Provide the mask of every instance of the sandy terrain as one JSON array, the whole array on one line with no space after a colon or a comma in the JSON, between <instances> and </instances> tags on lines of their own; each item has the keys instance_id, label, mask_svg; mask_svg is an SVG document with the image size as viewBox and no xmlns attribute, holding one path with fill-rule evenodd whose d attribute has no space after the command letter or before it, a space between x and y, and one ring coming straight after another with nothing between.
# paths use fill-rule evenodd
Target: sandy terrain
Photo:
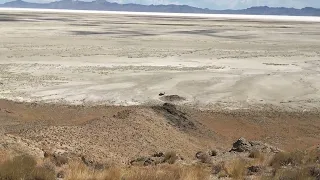
<instances>
[{"instance_id":1,"label":"sandy terrain","mask_svg":"<svg viewBox=\"0 0 320 180\"><path fill-rule=\"evenodd\" d=\"M163 102L159 99L158 93L175 94L186 98L182 103L205 107L244 108L254 105L258 107L271 104L283 108L305 110L319 107L320 101L319 84L320 42L319 23L311 22L290 22L246 20L222 20L218 18L144 16L130 15L100 14L69 14L18 12L11 13L3 11L0 17L1 26L0 59L1 82L0 97L8 99L22 101L64 102L75 104L103 104L132 105Z\"/></svg>"},{"instance_id":2,"label":"sandy terrain","mask_svg":"<svg viewBox=\"0 0 320 180\"><path fill-rule=\"evenodd\" d=\"M242 136L252 140L259 140L285 150L303 149L320 145L320 128L319 113L309 112L302 113L270 111L213 111L209 110L201 111L196 109L180 108L168 110L165 106L129 106L125 107L117 106L96 106L92 107L45 104L41 105L37 104L19 103L0 100L0 148L10 149L30 153L41 157L45 151L80 156L87 156L91 159L101 162L127 163L134 158L145 156L158 152L175 151L188 161L193 160L196 152L201 150L216 149L224 151L228 151L235 140Z\"/></svg>"},{"instance_id":3,"label":"sandy terrain","mask_svg":"<svg viewBox=\"0 0 320 180\"><path fill-rule=\"evenodd\" d=\"M187 159L193 159L196 151L214 148L227 150L233 142L241 136L253 140L260 140L286 150L307 148L320 144L320 118L319 114L320 100L320 22L292 22L269 20L254 20L199 17L146 16L134 14L90 14L42 12L43 13L0 11L0 99L0 135L0 148L10 148L43 156L43 149L48 149L56 152L90 156L96 160L120 162L124 163L136 157L160 151L176 151ZM179 106L162 105L166 101Z\"/></svg>"}]
</instances>

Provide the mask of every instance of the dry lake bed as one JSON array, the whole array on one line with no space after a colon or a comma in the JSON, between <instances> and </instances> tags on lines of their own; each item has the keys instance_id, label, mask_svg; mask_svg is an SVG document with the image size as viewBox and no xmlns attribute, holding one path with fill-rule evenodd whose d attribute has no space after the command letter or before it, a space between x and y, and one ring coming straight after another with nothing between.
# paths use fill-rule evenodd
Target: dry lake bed
<instances>
[{"instance_id":1,"label":"dry lake bed","mask_svg":"<svg viewBox=\"0 0 320 180\"><path fill-rule=\"evenodd\" d=\"M1 36L0 47L0 98L18 101L57 102L79 104L133 105L164 102L159 96L160 91L170 95L177 95L184 97L175 103L210 108L238 108L259 107L272 105L280 108L306 110L318 108L320 104L320 22L303 22L247 19L231 19L200 17L151 16L134 14L96 14L14 11L0 11L0 32Z\"/></svg>"}]
</instances>

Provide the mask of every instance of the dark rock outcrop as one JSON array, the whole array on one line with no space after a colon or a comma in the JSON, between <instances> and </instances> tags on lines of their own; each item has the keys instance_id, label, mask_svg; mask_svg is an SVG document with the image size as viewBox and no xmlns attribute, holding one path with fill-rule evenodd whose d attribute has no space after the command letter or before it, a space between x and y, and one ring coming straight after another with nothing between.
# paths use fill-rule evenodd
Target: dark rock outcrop
<instances>
[{"instance_id":1,"label":"dark rock outcrop","mask_svg":"<svg viewBox=\"0 0 320 180\"><path fill-rule=\"evenodd\" d=\"M156 153L151 156L145 157L140 157L129 162L131 163L128 164L135 166L143 166L156 165L166 163L170 164L174 164L177 160L181 160L184 158L182 158L175 153L173 152L169 152L165 153L159 152L160 153Z\"/></svg>"},{"instance_id":2,"label":"dark rock outcrop","mask_svg":"<svg viewBox=\"0 0 320 180\"><path fill-rule=\"evenodd\" d=\"M233 145L232 150L231 148L230 152L250 152L258 150L258 151L268 153L273 152L271 153L276 153L281 151L281 150L265 143L258 141L249 141L242 137L236 141Z\"/></svg>"},{"instance_id":3,"label":"dark rock outcrop","mask_svg":"<svg viewBox=\"0 0 320 180\"><path fill-rule=\"evenodd\" d=\"M249 175L253 175L257 173L261 172L262 168L263 167L257 166L252 166L248 167L248 173Z\"/></svg>"},{"instance_id":4,"label":"dark rock outcrop","mask_svg":"<svg viewBox=\"0 0 320 180\"><path fill-rule=\"evenodd\" d=\"M164 95L166 96L162 96L160 99L166 102L179 102L184 101L187 99L184 97L182 97L178 95Z\"/></svg>"},{"instance_id":5,"label":"dark rock outcrop","mask_svg":"<svg viewBox=\"0 0 320 180\"><path fill-rule=\"evenodd\" d=\"M212 163L211 155L209 155L209 153L199 151L199 152L196 153L196 157L200 162L210 164L208 163Z\"/></svg>"},{"instance_id":6,"label":"dark rock outcrop","mask_svg":"<svg viewBox=\"0 0 320 180\"><path fill-rule=\"evenodd\" d=\"M178 128L186 130L187 129L196 129L196 126L194 122L188 118L187 114L178 109L177 108L174 104L169 103L165 103L161 106L157 106L153 107L153 109L160 113L164 115L171 125L178 127Z\"/></svg>"},{"instance_id":7,"label":"dark rock outcrop","mask_svg":"<svg viewBox=\"0 0 320 180\"><path fill-rule=\"evenodd\" d=\"M240 152L248 152L252 150L252 146L251 143L242 137L239 139L234 143L233 144L233 149L232 147L231 151Z\"/></svg>"}]
</instances>

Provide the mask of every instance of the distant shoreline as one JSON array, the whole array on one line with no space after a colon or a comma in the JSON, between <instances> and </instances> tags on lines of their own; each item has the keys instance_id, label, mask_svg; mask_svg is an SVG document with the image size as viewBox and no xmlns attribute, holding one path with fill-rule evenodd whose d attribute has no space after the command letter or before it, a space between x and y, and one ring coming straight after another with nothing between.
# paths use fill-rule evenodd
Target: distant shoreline
<instances>
[{"instance_id":1,"label":"distant shoreline","mask_svg":"<svg viewBox=\"0 0 320 180\"><path fill-rule=\"evenodd\" d=\"M128 15L151 16L162 16L185 17L195 17L214 18L225 19L246 20L250 19L248 20L275 21L289 21L316 22L320 22L320 17L314 16L296 16L274 15L255 15L233 14L209 14L187 13L170 13L148 12L143 12L121 11L115 11L93 10L84 10L62 9L51 9L29 8L14 8L0 7L0 11L29 12L48 12L73 13L77 13L100 14L115 14Z\"/></svg>"}]
</instances>

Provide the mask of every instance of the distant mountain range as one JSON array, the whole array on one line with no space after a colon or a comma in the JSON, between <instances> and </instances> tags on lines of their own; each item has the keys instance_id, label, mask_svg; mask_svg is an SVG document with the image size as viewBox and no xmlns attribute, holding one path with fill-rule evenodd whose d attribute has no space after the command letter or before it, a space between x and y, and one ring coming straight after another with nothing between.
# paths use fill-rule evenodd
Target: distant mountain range
<instances>
[{"instance_id":1,"label":"distant mountain range","mask_svg":"<svg viewBox=\"0 0 320 180\"><path fill-rule=\"evenodd\" d=\"M172 5L174 4L166 5L151 5L129 4L123 4L113 3L103 0L97 0L90 2L79 1L69 0L64 0L47 3L33 3L27 2L20 0L0 4L0 7L21 8L30 8L53 9L61 9L84 10L90 10L113 11L122 11L145 12L157 12L180 13L192 13L215 14L239 14L262 15L278 15L301 16L320 16L320 9L308 7L301 9L279 7L279 8L263 6L255 7L239 10L216 10L204 9L190 6L186 5Z\"/></svg>"}]
</instances>

